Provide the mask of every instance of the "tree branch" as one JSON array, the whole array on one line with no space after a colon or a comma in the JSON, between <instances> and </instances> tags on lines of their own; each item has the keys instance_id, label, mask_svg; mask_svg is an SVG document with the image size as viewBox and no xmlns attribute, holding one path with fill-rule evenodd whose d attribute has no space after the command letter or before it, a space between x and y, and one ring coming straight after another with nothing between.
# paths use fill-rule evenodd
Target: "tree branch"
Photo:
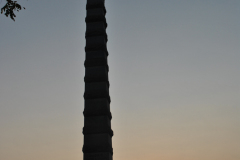
<instances>
[{"instance_id":1,"label":"tree branch","mask_svg":"<svg viewBox=\"0 0 240 160\"><path fill-rule=\"evenodd\" d=\"M22 9L21 5L20 5L16 2L18 1L6 0L7 2L1 9L1 14L5 13L3 14L7 17L10 16L10 17L14 22L15 20L16 15L15 15L14 11L17 11L18 12ZM24 9L26 8L24 7L22 8Z\"/></svg>"}]
</instances>

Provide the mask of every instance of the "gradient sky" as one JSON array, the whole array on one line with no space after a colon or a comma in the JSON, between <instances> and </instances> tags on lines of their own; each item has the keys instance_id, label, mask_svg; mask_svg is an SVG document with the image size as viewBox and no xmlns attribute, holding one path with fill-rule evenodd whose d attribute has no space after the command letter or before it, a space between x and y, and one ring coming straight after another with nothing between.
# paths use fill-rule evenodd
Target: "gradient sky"
<instances>
[{"instance_id":1,"label":"gradient sky","mask_svg":"<svg viewBox=\"0 0 240 160\"><path fill-rule=\"evenodd\" d=\"M111 110L113 116L112 123L114 134L113 140L114 160L213 160L240 160L240 18L240 0L106 0L108 27L107 31L109 38L108 47L109 53ZM84 100L83 98L84 88L85 30L86 0L22 0L18 2L27 8L17 13L16 22L0 14L0 160L82 160L83 134L82 136ZM1 8L6 1L3 0L0 4Z\"/></svg>"}]
</instances>

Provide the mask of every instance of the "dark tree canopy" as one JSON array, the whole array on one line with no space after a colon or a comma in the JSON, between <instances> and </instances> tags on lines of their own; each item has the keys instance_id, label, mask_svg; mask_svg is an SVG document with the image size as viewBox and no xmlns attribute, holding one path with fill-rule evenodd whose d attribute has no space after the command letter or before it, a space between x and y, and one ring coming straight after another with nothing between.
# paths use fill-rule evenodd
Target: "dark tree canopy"
<instances>
[{"instance_id":1,"label":"dark tree canopy","mask_svg":"<svg viewBox=\"0 0 240 160\"><path fill-rule=\"evenodd\" d=\"M20 5L16 2L18 1L6 0L7 2L1 9L1 14L5 13L4 14L6 17L10 16L10 17L14 22L15 20L15 18L16 16L14 12L15 11L19 12L22 8L21 5ZM24 6L23 9L25 9Z\"/></svg>"}]
</instances>

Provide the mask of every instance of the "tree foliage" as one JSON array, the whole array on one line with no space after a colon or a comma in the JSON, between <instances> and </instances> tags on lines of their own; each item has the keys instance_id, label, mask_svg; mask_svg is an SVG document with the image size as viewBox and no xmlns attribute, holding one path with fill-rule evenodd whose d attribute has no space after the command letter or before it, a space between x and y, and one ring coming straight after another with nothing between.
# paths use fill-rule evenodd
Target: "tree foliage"
<instances>
[{"instance_id":1,"label":"tree foliage","mask_svg":"<svg viewBox=\"0 0 240 160\"><path fill-rule=\"evenodd\" d=\"M1 9L1 14L2 14L4 13L7 18L9 16L14 22L15 20L15 18L16 16L14 12L15 11L19 12L22 8L21 5L20 5L16 2L18 1L6 0L7 2ZM23 9L25 9L24 6Z\"/></svg>"}]
</instances>

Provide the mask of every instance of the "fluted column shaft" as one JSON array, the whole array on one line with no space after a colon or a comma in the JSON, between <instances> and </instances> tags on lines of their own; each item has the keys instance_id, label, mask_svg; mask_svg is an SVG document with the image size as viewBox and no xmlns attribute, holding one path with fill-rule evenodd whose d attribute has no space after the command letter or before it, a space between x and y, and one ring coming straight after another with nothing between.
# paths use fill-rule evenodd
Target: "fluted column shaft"
<instances>
[{"instance_id":1,"label":"fluted column shaft","mask_svg":"<svg viewBox=\"0 0 240 160\"><path fill-rule=\"evenodd\" d=\"M108 77L108 64L107 59L108 55L107 46L107 40L108 42L106 31L107 25L105 16L106 12L105 5L105 0L87 0L87 4L86 8L87 10L86 23L87 27L86 32L86 45L85 50L86 54L85 67L85 90L84 97L85 101L84 116L84 129L83 127L84 141L83 150L84 156L84 160L112 160L113 149L112 148L112 140L113 132L111 128L111 122L112 116L110 110L109 82Z\"/></svg>"}]
</instances>

